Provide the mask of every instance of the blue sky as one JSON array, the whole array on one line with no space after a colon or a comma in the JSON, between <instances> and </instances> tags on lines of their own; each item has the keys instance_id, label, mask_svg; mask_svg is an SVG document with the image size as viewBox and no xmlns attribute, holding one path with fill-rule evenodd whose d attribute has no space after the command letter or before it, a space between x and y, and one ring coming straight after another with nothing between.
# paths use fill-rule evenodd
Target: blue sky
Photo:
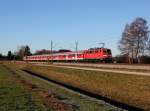
<instances>
[{"instance_id":1,"label":"blue sky","mask_svg":"<svg viewBox=\"0 0 150 111\"><path fill-rule=\"evenodd\" d=\"M149 22L147 26L150 26L150 12L149 14L150 6L150 0L0 0L0 53L7 54L8 51L11 50L14 52L19 46L24 45L29 45L32 52L38 49L50 49L50 41L53 40L54 44L54 49L56 50L60 48L65 48L74 50L75 45L75 41L79 41L79 50L87 49L88 48L101 46L97 43L103 42L105 43L105 47L113 49L112 50L113 55L119 54L117 47L117 42L120 40L122 31L123 31L125 24L132 22L136 17L143 17Z\"/></svg>"}]
</instances>

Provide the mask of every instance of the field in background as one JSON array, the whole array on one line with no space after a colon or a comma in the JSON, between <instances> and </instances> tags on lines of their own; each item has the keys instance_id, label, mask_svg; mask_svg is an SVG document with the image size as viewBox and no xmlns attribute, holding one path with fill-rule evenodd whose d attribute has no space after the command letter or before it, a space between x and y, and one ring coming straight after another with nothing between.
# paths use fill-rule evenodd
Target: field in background
<instances>
[{"instance_id":1,"label":"field in background","mask_svg":"<svg viewBox=\"0 0 150 111\"><path fill-rule=\"evenodd\" d=\"M150 110L150 77L145 76L129 75L120 74L104 72L93 71L79 70L74 69L60 68L49 66L43 66L27 65L23 65L17 65L17 67L18 67L32 71L52 79L60 82L69 84L73 86L78 87L85 90L104 96L130 105L145 109L146 110Z\"/></svg>"}]
</instances>

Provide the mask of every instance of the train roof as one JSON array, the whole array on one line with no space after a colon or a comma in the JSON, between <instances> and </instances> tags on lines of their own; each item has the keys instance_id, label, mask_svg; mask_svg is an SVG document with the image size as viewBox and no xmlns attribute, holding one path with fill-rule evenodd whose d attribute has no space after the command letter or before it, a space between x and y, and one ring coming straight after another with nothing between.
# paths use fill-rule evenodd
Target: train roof
<instances>
[{"instance_id":1,"label":"train roof","mask_svg":"<svg viewBox=\"0 0 150 111\"><path fill-rule=\"evenodd\" d=\"M98 47L94 48L90 48L87 50L94 50L105 49L109 49L107 48L101 47Z\"/></svg>"},{"instance_id":2,"label":"train roof","mask_svg":"<svg viewBox=\"0 0 150 111\"><path fill-rule=\"evenodd\" d=\"M84 50L84 52L89 51L98 50L102 50L100 49L105 50L109 50L111 49L100 47L101 48L97 47L95 48L90 48L86 50Z\"/></svg>"},{"instance_id":3,"label":"train roof","mask_svg":"<svg viewBox=\"0 0 150 111\"><path fill-rule=\"evenodd\" d=\"M80 54L84 52L82 51L70 51L72 52L67 52L55 53L49 54L37 55L31 55L34 56L43 56L56 55L65 55L76 54Z\"/></svg>"},{"instance_id":4,"label":"train roof","mask_svg":"<svg viewBox=\"0 0 150 111\"><path fill-rule=\"evenodd\" d=\"M65 52L61 52L49 54L36 55L32 55L32 57L36 56L34 57L39 56L44 56L55 55L53 56L57 55L55 56L60 55L66 55L77 54L81 54L87 51L94 50L107 49L108 51L108 48L98 47L94 48L90 48L86 50L76 51ZM109 50L110 50L110 49L109 48Z\"/></svg>"}]
</instances>

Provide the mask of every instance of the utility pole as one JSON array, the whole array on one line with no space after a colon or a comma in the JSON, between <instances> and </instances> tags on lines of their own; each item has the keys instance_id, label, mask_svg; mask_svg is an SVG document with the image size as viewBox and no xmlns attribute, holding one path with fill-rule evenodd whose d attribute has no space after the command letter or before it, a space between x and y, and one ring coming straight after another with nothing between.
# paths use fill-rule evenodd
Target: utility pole
<instances>
[{"instance_id":1,"label":"utility pole","mask_svg":"<svg viewBox=\"0 0 150 111\"><path fill-rule=\"evenodd\" d=\"M52 53L53 49L53 41L51 39L51 62L53 65L53 51Z\"/></svg>"},{"instance_id":2,"label":"utility pole","mask_svg":"<svg viewBox=\"0 0 150 111\"><path fill-rule=\"evenodd\" d=\"M78 41L76 41L75 44L75 51L78 51Z\"/></svg>"},{"instance_id":3,"label":"utility pole","mask_svg":"<svg viewBox=\"0 0 150 111\"><path fill-rule=\"evenodd\" d=\"M76 41L75 44L75 52L76 50L75 57L76 62L77 61L77 57L78 53L77 54L78 48L78 41Z\"/></svg>"}]
</instances>

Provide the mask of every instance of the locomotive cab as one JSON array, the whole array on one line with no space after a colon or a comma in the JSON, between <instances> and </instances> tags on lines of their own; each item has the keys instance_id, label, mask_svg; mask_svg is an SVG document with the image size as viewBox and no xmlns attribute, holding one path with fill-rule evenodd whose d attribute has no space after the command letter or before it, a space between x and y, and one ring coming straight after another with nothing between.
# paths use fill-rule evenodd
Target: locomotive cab
<instances>
[{"instance_id":1,"label":"locomotive cab","mask_svg":"<svg viewBox=\"0 0 150 111\"><path fill-rule=\"evenodd\" d=\"M103 49L103 55L102 53L103 57L103 61L106 62L112 62L112 54L110 49Z\"/></svg>"}]
</instances>

